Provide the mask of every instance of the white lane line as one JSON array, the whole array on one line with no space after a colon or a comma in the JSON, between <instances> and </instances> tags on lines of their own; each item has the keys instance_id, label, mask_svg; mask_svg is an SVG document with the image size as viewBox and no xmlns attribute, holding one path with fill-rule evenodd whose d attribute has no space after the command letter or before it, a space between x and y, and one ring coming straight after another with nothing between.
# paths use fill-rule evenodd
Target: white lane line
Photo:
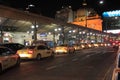
<instances>
[{"instance_id":1,"label":"white lane line","mask_svg":"<svg viewBox=\"0 0 120 80\"><path fill-rule=\"evenodd\" d=\"M56 68L58 66L51 66L47 68L46 69L46 70L50 70Z\"/></svg>"},{"instance_id":2,"label":"white lane line","mask_svg":"<svg viewBox=\"0 0 120 80\"><path fill-rule=\"evenodd\" d=\"M74 59L71 60L73 61L77 61L79 59L76 58Z\"/></svg>"}]
</instances>

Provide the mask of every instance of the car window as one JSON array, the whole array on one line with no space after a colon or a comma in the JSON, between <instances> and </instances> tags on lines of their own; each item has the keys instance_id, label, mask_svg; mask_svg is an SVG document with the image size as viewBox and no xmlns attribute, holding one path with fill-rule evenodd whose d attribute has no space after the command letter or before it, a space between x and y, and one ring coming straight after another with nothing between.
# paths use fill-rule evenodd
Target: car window
<instances>
[{"instance_id":1,"label":"car window","mask_svg":"<svg viewBox=\"0 0 120 80\"><path fill-rule=\"evenodd\" d=\"M13 54L12 51L6 48L0 48L0 56L5 56Z\"/></svg>"},{"instance_id":2,"label":"car window","mask_svg":"<svg viewBox=\"0 0 120 80\"><path fill-rule=\"evenodd\" d=\"M28 46L24 47L24 49L34 49L36 47L34 46Z\"/></svg>"},{"instance_id":3,"label":"car window","mask_svg":"<svg viewBox=\"0 0 120 80\"><path fill-rule=\"evenodd\" d=\"M9 48L15 51L19 49L21 49L26 46L23 45L21 44L3 44L1 45Z\"/></svg>"},{"instance_id":4,"label":"car window","mask_svg":"<svg viewBox=\"0 0 120 80\"><path fill-rule=\"evenodd\" d=\"M49 48L47 46L43 46L41 45L36 48L39 50L44 50Z\"/></svg>"}]
</instances>

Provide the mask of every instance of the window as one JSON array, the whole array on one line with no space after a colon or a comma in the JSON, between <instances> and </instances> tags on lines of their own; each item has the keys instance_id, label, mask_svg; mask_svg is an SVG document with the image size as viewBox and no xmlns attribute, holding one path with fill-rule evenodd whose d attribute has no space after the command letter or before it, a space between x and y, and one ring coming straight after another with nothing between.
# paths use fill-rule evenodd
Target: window
<instances>
[{"instance_id":1,"label":"window","mask_svg":"<svg viewBox=\"0 0 120 80\"><path fill-rule=\"evenodd\" d=\"M47 48L49 47L45 46L40 45L40 47L39 45L37 49L42 50L49 49Z\"/></svg>"},{"instance_id":2,"label":"window","mask_svg":"<svg viewBox=\"0 0 120 80\"><path fill-rule=\"evenodd\" d=\"M0 48L0 56L6 56L12 54L12 51L6 48Z\"/></svg>"}]
</instances>

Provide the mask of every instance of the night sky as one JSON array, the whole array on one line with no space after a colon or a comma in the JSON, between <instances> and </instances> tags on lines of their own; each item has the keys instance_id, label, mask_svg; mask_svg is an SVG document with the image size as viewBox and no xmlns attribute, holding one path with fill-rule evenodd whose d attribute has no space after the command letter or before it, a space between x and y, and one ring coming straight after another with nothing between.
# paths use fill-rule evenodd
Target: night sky
<instances>
[{"instance_id":1,"label":"night sky","mask_svg":"<svg viewBox=\"0 0 120 80\"><path fill-rule=\"evenodd\" d=\"M22 10L26 10L24 9L30 4L32 4L36 6L32 8L31 7L31 11L37 13L37 14L41 14L41 15L54 18L55 13L63 7L61 6L72 6L72 8L74 11L80 8L81 8L83 0L0 0L0 4L3 5L5 5L15 8ZM90 6L92 8L93 8L97 11L99 15L102 15L102 12L107 11L116 10L120 10L120 0L103 0L104 2L104 4L100 5L99 2L101 0L86 0L86 1L89 7Z\"/></svg>"}]
</instances>

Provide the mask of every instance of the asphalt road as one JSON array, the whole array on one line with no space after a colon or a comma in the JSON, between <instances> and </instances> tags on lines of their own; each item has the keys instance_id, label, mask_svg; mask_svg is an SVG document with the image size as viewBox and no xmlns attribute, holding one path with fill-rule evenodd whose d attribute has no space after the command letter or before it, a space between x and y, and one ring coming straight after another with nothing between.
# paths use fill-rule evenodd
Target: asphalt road
<instances>
[{"instance_id":1,"label":"asphalt road","mask_svg":"<svg viewBox=\"0 0 120 80\"><path fill-rule=\"evenodd\" d=\"M78 51L74 54L60 54L55 56L55 58L46 58L39 61L32 60L22 61L20 67L14 67L7 70L2 74L0 76L0 80L111 80L112 70L113 72L115 60L117 54L116 53L113 49L114 48L106 47L100 47L102 48L86 49Z\"/></svg>"}]
</instances>

